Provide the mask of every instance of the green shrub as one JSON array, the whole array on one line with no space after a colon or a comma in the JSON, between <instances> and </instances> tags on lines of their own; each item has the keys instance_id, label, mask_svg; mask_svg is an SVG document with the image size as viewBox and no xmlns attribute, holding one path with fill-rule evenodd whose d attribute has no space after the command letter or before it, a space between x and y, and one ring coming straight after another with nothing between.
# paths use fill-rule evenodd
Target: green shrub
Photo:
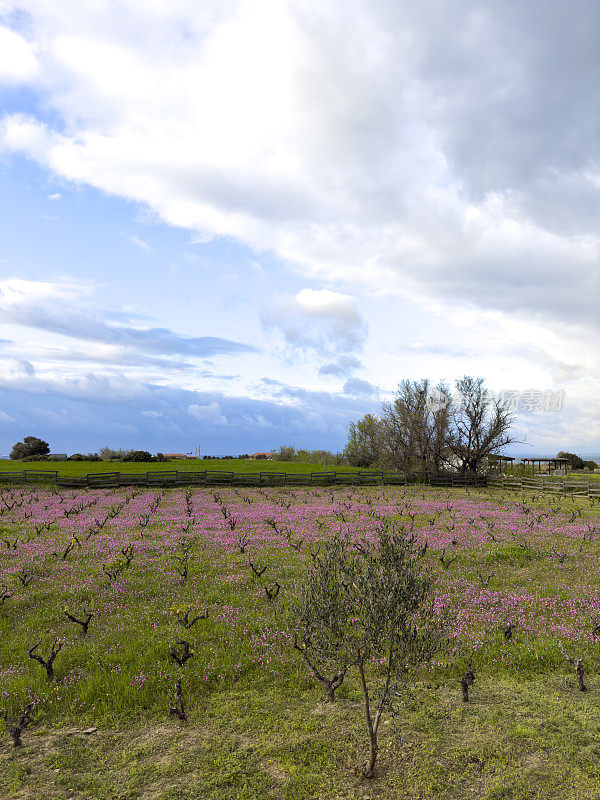
<instances>
[{"instance_id":1,"label":"green shrub","mask_svg":"<svg viewBox=\"0 0 600 800\"><path fill-rule=\"evenodd\" d=\"M132 450L125 454L121 460L125 462L154 462L155 458L147 451L138 451Z\"/></svg>"}]
</instances>

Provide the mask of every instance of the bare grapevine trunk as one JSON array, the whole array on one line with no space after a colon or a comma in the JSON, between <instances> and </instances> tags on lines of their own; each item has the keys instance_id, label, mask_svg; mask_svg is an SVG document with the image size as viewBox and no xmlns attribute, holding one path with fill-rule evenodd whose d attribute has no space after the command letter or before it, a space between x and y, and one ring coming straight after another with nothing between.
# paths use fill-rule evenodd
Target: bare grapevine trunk
<instances>
[{"instance_id":1,"label":"bare grapevine trunk","mask_svg":"<svg viewBox=\"0 0 600 800\"><path fill-rule=\"evenodd\" d=\"M580 691L587 691L587 687L585 686L583 677L584 675L584 670L582 661L581 659L577 661L576 672L578 683L578 687Z\"/></svg>"}]
</instances>

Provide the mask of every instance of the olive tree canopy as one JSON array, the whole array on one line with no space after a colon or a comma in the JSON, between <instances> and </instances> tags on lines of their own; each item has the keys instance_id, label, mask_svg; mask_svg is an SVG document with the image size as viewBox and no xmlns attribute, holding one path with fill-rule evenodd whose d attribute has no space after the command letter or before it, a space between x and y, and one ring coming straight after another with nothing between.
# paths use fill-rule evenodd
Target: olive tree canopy
<instances>
[{"instance_id":1,"label":"olive tree canopy","mask_svg":"<svg viewBox=\"0 0 600 800\"><path fill-rule=\"evenodd\" d=\"M25 436L22 442L17 442L13 447L10 454L10 459L22 459L29 456L40 455L47 455L50 451L48 443L41 439L33 436Z\"/></svg>"}]
</instances>

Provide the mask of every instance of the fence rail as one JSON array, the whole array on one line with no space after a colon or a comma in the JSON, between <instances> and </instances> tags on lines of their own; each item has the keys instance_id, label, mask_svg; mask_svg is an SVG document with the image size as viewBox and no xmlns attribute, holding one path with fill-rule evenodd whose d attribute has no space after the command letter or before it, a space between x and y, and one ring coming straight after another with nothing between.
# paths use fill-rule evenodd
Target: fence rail
<instances>
[{"instance_id":1,"label":"fence rail","mask_svg":"<svg viewBox=\"0 0 600 800\"><path fill-rule=\"evenodd\" d=\"M64 487L111 488L122 486L210 486L221 485L244 486L303 486L318 485L322 486L345 485L395 485L428 484L434 486L487 486L487 478L483 476L440 475L434 476L421 473L408 473L392 471L370 471L347 472L323 471L308 473L265 472L239 473L224 471L155 471L143 473L123 473L119 472L91 473L78 477L65 477L54 471L31 470L14 472L0 472L0 482L31 482L41 480L50 481Z\"/></svg>"},{"instance_id":2,"label":"fence rail","mask_svg":"<svg viewBox=\"0 0 600 800\"><path fill-rule=\"evenodd\" d=\"M551 478L543 476L533 477L507 477L501 476L497 477L489 476L487 485L491 488L530 490L566 495L584 497L594 500L600 500L600 481L586 482L578 479L558 478Z\"/></svg>"},{"instance_id":3,"label":"fence rail","mask_svg":"<svg viewBox=\"0 0 600 800\"><path fill-rule=\"evenodd\" d=\"M16 480L20 482L31 482L41 480L47 480L57 482L59 478L59 474L58 471L43 470L24 470L22 471L10 471L0 472L0 481L11 480Z\"/></svg>"},{"instance_id":4,"label":"fence rail","mask_svg":"<svg viewBox=\"0 0 600 800\"><path fill-rule=\"evenodd\" d=\"M58 471L34 470L0 472L0 482L27 483L41 481L52 482L64 487L111 488L122 486L264 486L275 486L392 485L426 484L436 487L456 487L467 486L519 490L533 490L563 494L600 500L600 482L585 482L581 480L539 477L467 476L446 474L438 475L389 471L366 471L348 472L322 471L307 473L264 472L242 473L212 470L198 471L154 471L143 473L123 473L119 472L91 473L78 477L63 477Z\"/></svg>"}]
</instances>

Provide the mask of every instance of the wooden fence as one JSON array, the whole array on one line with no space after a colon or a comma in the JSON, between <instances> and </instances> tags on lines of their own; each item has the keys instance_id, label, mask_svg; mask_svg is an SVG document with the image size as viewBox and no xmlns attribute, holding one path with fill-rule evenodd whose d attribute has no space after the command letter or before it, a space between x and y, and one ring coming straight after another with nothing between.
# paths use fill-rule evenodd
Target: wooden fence
<instances>
[{"instance_id":1,"label":"wooden fence","mask_svg":"<svg viewBox=\"0 0 600 800\"><path fill-rule=\"evenodd\" d=\"M22 471L10 471L0 472L0 481L33 482L43 481L58 482L59 478L59 474L58 471L43 470L24 470Z\"/></svg>"},{"instance_id":2,"label":"wooden fence","mask_svg":"<svg viewBox=\"0 0 600 800\"><path fill-rule=\"evenodd\" d=\"M490 476L488 480L488 486L492 488L516 490L541 491L577 497L585 497L592 500L600 500L600 481L591 481L587 482L582 480L565 478L552 478L543 476L533 477L510 477L500 476L496 477Z\"/></svg>"},{"instance_id":3,"label":"wooden fence","mask_svg":"<svg viewBox=\"0 0 600 800\"><path fill-rule=\"evenodd\" d=\"M482 476L438 475L434 476L421 473L404 473L393 471L368 471L346 472L325 471L309 473L294 473L276 472L240 473L224 471L155 471L143 473L124 473L118 472L92 473L79 477L65 477L54 471L34 471L0 472L0 482L25 483L41 481L50 481L64 487L107 488L122 486L267 486L281 486L384 485L428 484L434 486L486 486L487 478Z\"/></svg>"},{"instance_id":4,"label":"wooden fence","mask_svg":"<svg viewBox=\"0 0 600 800\"><path fill-rule=\"evenodd\" d=\"M425 484L436 487L486 487L499 489L541 491L588 498L600 501L600 481L587 482L568 478L487 476L437 475L388 471L368 471L346 472L324 471L308 473L263 472L243 473L224 471L154 471L143 473L125 473L117 472L91 473L78 477L63 477L58 471L42 470L0 471L0 483L51 482L63 487L100 488L112 488L122 486L162 487L167 486L276 486L391 485Z\"/></svg>"}]
</instances>

